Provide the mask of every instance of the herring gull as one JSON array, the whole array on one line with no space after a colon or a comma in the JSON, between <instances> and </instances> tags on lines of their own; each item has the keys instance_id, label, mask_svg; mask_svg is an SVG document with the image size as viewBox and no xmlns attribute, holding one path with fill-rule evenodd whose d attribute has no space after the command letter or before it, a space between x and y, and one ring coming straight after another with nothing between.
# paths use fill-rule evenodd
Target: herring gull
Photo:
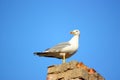
<instances>
[{"instance_id":1,"label":"herring gull","mask_svg":"<svg viewBox=\"0 0 120 80\"><path fill-rule=\"evenodd\" d=\"M80 31L76 29L76 30L71 31L70 33L74 35L68 42L63 42L56 45L50 48L49 48L42 52L34 52L35 55L46 57L50 57L55 58L62 59L62 62L65 63L65 59L70 57L75 53L77 52L79 44L79 41Z\"/></svg>"}]
</instances>

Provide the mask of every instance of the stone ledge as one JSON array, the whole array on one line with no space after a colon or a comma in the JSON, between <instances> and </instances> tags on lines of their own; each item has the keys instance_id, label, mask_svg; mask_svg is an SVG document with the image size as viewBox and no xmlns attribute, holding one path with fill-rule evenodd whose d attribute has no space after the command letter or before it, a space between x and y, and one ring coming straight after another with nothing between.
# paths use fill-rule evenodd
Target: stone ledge
<instances>
[{"instance_id":1,"label":"stone ledge","mask_svg":"<svg viewBox=\"0 0 120 80\"><path fill-rule=\"evenodd\" d=\"M60 65L56 65L50 66L48 67L48 71L47 80L105 80L103 77L92 68L90 68L85 65L81 62L80 63L76 61L70 61L72 62L62 64Z\"/></svg>"}]
</instances>

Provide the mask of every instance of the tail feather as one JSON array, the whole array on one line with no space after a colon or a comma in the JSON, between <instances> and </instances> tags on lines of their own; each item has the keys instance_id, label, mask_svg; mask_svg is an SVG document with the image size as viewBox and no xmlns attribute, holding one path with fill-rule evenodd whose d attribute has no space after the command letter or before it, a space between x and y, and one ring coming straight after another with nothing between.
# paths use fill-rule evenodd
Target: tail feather
<instances>
[{"instance_id":1,"label":"tail feather","mask_svg":"<svg viewBox=\"0 0 120 80\"><path fill-rule=\"evenodd\" d=\"M59 55L59 53L55 52L57 53L49 52L34 52L35 55L42 57L51 57L61 59L63 57Z\"/></svg>"},{"instance_id":2,"label":"tail feather","mask_svg":"<svg viewBox=\"0 0 120 80\"><path fill-rule=\"evenodd\" d=\"M43 52L34 52L35 55L41 56L45 56L47 55Z\"/></svg>"}]
</instances>

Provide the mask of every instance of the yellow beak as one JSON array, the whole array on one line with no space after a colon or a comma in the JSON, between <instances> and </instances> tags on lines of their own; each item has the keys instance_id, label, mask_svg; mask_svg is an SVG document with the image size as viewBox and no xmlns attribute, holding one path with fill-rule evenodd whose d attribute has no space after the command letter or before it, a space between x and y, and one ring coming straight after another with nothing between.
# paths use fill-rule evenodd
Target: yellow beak
<instances>
[{"instance_id":1,"label":"yellow beak","mask_svg":"<svg viewBox=\"0 0 120 80\"><path fill-rule=\"evenodd\" d=\"M74 32L70 32L70 34L74 34Z\"/></svg>"}]
</instances>

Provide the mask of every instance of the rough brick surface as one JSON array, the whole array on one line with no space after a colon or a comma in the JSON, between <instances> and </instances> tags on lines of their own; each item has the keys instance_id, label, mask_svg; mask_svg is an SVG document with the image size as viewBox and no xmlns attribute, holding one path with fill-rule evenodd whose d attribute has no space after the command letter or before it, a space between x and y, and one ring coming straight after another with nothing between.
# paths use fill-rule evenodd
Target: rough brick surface
<instances>
[{"instance_id":1,"label":"rough brick surface","mask_svg":"<svg viewBox=\"0 0 120 80\"><path fill-rule=\"evenodd\" d=\"M48 67L48 71L47 80L105 80L102 76L93 69L91 68L89 68L81 62L80 63L76 61L70 61L72 62L62 64L60 65L56 65L50 66Z\"/></svg>"}]
</instances>

